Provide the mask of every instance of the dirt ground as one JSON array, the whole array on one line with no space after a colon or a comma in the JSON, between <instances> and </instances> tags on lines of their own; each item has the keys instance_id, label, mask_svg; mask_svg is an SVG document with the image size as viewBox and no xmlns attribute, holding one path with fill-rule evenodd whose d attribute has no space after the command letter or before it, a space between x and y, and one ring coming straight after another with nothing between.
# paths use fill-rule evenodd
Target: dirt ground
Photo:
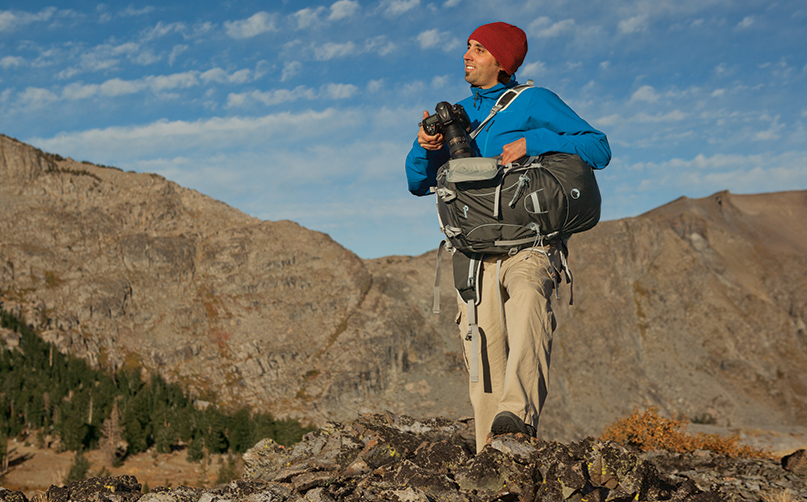
<instances>
[{"instance_id":1,"label":"dirt ground","mask_svg":"<svg viewBox=\"0 0 807 502\"><path fill-rule=\"evenodd\" d=\"M217 484L220 468L228 464L226 456L214 455L206 462L192 463L186 460L187 451L182 450L162 455L151 451L127 458L121 467L113 467L105 463L99 450L84 453L90 465L88 476L107 475L133 475L145 487L152 489L158 486L174 487L183 485L188 486L213 486ZM10 471L0 479L0 486L9 490L22 491L30 499L33 494L46 491L51 485L61 486L75 459L75 452L70 451L58 453L52 449L40 449L12 439L8 443ZM241 471L240 455L237 466L239 476Z\"/></svg>"}]
</instances>

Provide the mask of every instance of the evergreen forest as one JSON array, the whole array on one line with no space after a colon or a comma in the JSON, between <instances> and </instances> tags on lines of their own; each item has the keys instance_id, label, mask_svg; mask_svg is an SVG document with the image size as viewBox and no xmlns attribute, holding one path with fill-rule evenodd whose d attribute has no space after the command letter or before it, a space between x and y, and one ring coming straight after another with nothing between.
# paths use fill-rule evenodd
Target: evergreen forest
<instances>
[{"instance_id":1,"label":"evergreen forest","mask_svg":"<svg viewBox=\"0 0 807 502\"><path fill-rule=\"evenodd\" d=\"M293 420L277 420L267 413L252 413L249 409L225 410L213 403L205 407L195 406L194 401L179 385L168 383L156 373L144 380L140 370L120 371L113 374L92 368L84 360L62 354L43 339L21 319L0 308L0 326L20 333L19 347L11 348L0 341L0 467L5 458L7 438L34 436L39 447L53 445L61 450L78 451L101 448L113 464L120 464L126 457L154 447L159 454L185 447L189 461L201 461L206 453L243 453L261 439L271 438L281 444L289 445L299 441L310 429Z\"/></svg>"}]
</instances>

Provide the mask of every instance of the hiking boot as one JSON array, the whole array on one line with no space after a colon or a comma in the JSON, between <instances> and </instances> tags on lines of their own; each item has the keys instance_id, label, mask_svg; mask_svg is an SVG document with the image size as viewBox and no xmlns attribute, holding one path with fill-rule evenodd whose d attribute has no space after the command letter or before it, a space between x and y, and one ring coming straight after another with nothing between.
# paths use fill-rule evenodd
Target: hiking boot
<instances>
[{"instance_id":1,"label":"hiking boot","mask_svg":"<svg viewBox=\"0 0 807 502\"><path fill-rule=\"evenodd\" d=\"M494 436L511 433L519 433L527 435L534 438L536 434L535 428L528 424L525 424L524 421L514 414L506 411L505 412L501 412L496 415L492 424L490 435Z\"/></svg>"}]
</instances>

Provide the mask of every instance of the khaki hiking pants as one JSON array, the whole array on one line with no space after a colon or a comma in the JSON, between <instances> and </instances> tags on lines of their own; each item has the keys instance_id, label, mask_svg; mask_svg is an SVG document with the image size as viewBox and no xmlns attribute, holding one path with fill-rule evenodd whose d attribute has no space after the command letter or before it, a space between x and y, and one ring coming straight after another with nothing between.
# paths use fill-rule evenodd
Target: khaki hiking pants
<instances>
[{"instance_id":1,"label":"khaki hiking pants","mask_svg":"<svg viewBox=\"0 0 807 502\"><path fill-rule=\"evenodd\" d=\"M479 380L475 383L469 381L470 397L474 412L477 452L484 448L494 417L500 412L509 411L537 429L540 413L547 395L552 336L556 323L550 304L550 297L553 291L553 270L560 270L558 252L552 247L546 247L545 251L525 249L513 256L492 256L484 258L480 275L480 302L477 306L477 319L480 331L479 354L472 354L471 342L465 340L468 319L467 306L458 295L459 311L458 320L467 368L471 357L479 357Z\"/></svg>"}]
</instances>

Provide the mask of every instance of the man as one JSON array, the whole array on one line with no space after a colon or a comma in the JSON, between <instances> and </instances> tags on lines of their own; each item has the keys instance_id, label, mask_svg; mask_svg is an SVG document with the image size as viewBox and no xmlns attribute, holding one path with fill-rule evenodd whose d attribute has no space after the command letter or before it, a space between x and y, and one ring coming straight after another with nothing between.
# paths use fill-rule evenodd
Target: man
<instances>
[{"instance_id":1,"label":"man","mask_svg":"<svg viewBox=\"0 0 807 502\"><path fill-rule=\"evenodd\" d=\"M556 276L561 268L558 244L551 242L540 248L525 249L512 256L488 256L483 259L480 275L480 301L477 307L477 321L481 335L481 350L473 354L470 341L463 341L466 366L472 357L477 359L483 374L477 382L469 381L471 402L474 410L477 450L481 452L489 436L507 433L521 433L534 436L547 391L551 347L555 321L549 302ZM534 156L552 152L576 154L595 169L604 168L610 161L611 153L606 136L583 120L555 94L545 88L529 88L490 121L472 142L473 154L483 157L500 157L502 166L526 155ZM508 89L516 86L515 73L527 53L527 37L518 26L497 22L480 26L469 36L464 57L465 79L471 86L472 95L460 102L468 114L473 130L486 118L497 99ZM410 191L416 195L428 195L435 184L436 170L450 158L442 135L429 136L421 127L406 161L406 172ZM463 311L464 302L460 299L460 313L457 320L463 335L469 322ZM430 113L423 111L423 119Z\"/></svg>"}]
</instances>

